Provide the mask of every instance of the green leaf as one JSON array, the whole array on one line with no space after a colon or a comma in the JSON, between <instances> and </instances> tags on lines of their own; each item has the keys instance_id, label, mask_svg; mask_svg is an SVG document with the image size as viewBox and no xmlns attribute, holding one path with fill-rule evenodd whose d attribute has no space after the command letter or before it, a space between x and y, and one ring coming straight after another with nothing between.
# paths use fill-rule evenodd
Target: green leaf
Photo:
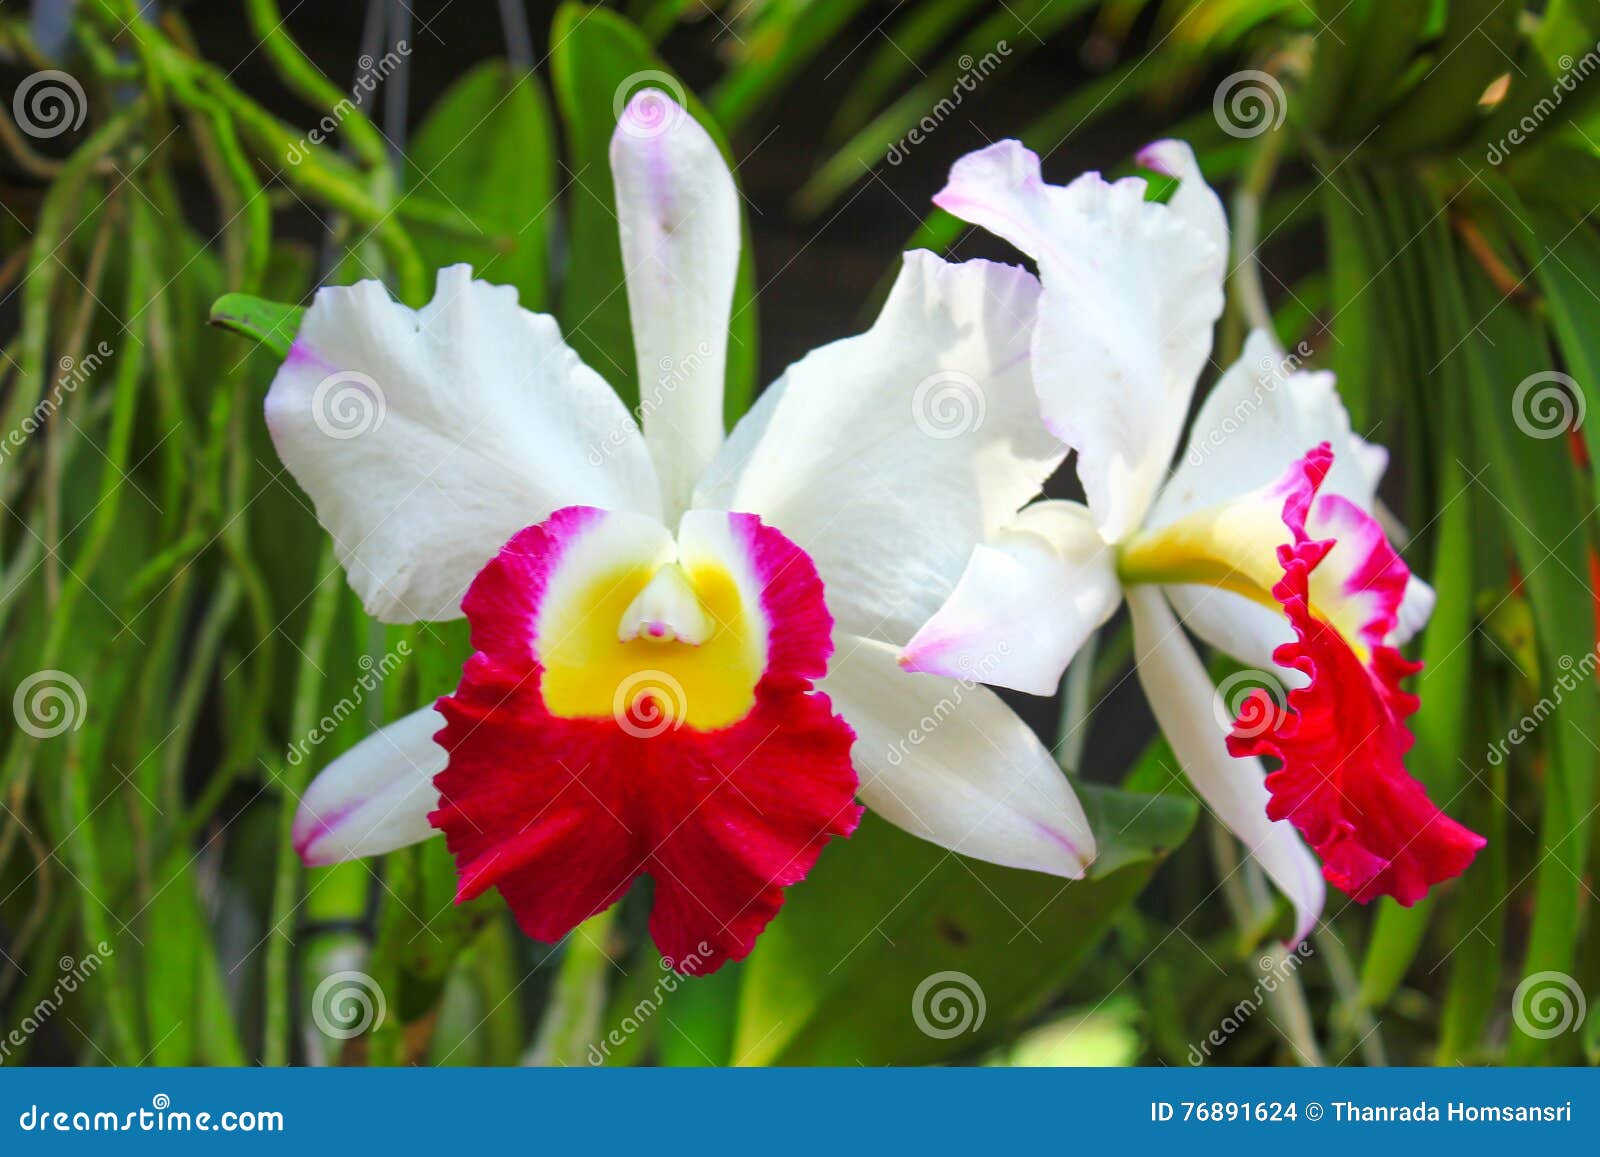
<instances>
[{"instance_id":1,"label":"green leaf","mask_svg":"<svg viewBox=\"0 0 1600 1157\"><path fill-rule=\"evenodd\" d=\"M441 96L419 128L409 152L408 183L411 189L442 201L475 224L483 239L472 243L415 227L415 242L425 264L435 269L460 261L471 262L477 275L493 282L516 286L522 306L535 311L545 308L548 292L548 241L555 197L555 139L544 94L533 74L520 75L504 61L485 61L458 80Z\"/></svg>"},{"instance_id":2,"label":"green leaf","mask_svg":"<svg viewBox=\"0 0 1600 1157\"><path fill-rule=\"evenodd\" d=\"M769 0L756 14L752 26L733 39L739 44L739 58L710 97L716 118L733 132L743 127L767 100L775 96L797 71L816 59L817 53L867 5L867 0Z\"/></svg>"},{"instance_id":3,"label":"green leaf","mask_svg":"<svg viewBox=\"0 0 1600 1157\"><path fill-rule=\"evenodd\" d=\"M1503 509L1537 631L1542 679L1557 680L1556 672L1570 673L1574 651L1594 645L1593 595L1587 583L1587 499L1580 501L1578 472L1560 442L1531 435L1525 410L1519 423L1517 385L1550 369L1549 350L1532 321L1503 298L1475 268L1452 256L1444 225L1436 225L1429 240L1439 258L1437 285L1446 292L1441 334L1467 335L1441 366L1448 375L1465 378L1483 474L1481 490ZM1536 736L1546 760L1538 865L1534 874L1534 910L1523 975L1546 971L1572 972L1585 896L1582 880L1587 868L1596 761L1592 737L1600 728L1600 703L1590 679L1582 679L1570 692L1545 688L1553 703ZM1542 1040L1517 1031L1511 1039L1509 1059L1525 1065L1572 1044L1571 1040ZM1510 188L1495 190L1503 198L1515 198Z\"/></svg>"},{"instance_id":4,"label":"green leaf","mask_svg":"<svg viewBox=\"0 0 1600 1157\"><path fill-rule=\"evenodd\" d=\"M558 10L552 30L551 76L554 93L565 127L572 178L566 279L558 310L566 338L583 359L609 381L628 405L637 406L639 390L608 152L619 106L641 85L661 87L685 101L691 114L704 126L732 167L732 152L704 106L677 81L643 35L616 12L568 2ZM754 297L754 263L746 224L730 324L724 413L730 425L749 407L757 369L757 314Z\"/></svg>"},{"instance_id":5,"label":"green leaf","mask_svg":"<svg viewBox=\"0 0 1600 1157\"><path fill-rule=\"evenodd\" d=\"M267 300L242 293L228 293L218 298L211 308L209 319L212 325L252 338L281 358L287 356L305 313L305 308Z\"/></svg>"},{"instance_id":6,"label":"green leaf","mask_svg":"<svg viewBox=\"0 0 1600 1157\"><path fill-rule=\"evenodd\" d=\"M885 161L893 165L960 110L969 99L977 99L984 83L1004 84L1003 74L1019 65L1042 40L1090 5L1088 0L1033 0L997 11L960 41L957 54L938 60L921 79L838 149L799 190L794 199L795 210L808 218L821 213L846 189Z\"/></svg>"},{"instance_id":7,"label":"green leaf","mask_svg":"<svg viewBox=\"0 0 1600 1157\"><path fill-rule=\"evenodd\" d=\"M1100 856L1089 879L1073 881L971 861L915 838L869 814L854 837L828 849L805 884L795 890L746 963L734 1057L739 1064L916 1064L971 1052L1006 1037L1064 985L1123 908L1138 895L1163 857L1186 836L1196 817L1195 802L1180 796L1144 796L1101 787L1078 788L1100 842ZM919 1029L912 1003L920 985L939 972L960 973L983 994L984 1020L970 1032L939 1038Z\"/></svg>"},{"instance_id":8,"label":"green leaf","mask_svg":"<svg viewBox=\"0 0 1600 1157\"><path fill-rule=\"evenodd\" d=\"M1482 119L1479 102L1490 83L1499 75L1512 70L1503 46L1515 43L1524 0L1452 0L1443 37L1437 48L1437 63L1425 73L1409 94L1387 117L1370 142L1370 147L1388 156L1402 156L1456 143Z\"/></svg>"},{"instance_id":9,"label":"green leaf","mask_svg":"<svg viewBox=\"0 0 1600 1157\"><path fill-rule=\"evenodd\" d=\"M160 930L144 944L146 978L144 987L149 1023L155 1028L153 1050L146 1063L158 1065L201 1064L235 1066L247 1064L213 945L210 919L201 906L191 853L183 848L169 855L153 880L154 896L145 915L147 927Z\"/></svg>"}]
</instances>

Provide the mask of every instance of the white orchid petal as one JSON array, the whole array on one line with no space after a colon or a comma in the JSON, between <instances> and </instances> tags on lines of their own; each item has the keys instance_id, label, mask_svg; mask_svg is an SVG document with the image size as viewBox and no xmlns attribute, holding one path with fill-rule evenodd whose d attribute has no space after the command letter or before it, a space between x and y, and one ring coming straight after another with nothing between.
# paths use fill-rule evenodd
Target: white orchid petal
<instances>
[{"instance_id":1,"label":"white orchid petal","mask_svg":"<svg viewBox=\"0 0 1600 1157\"><path fill-rule=\"evenodd\" d=\"M435 834L426 817L439 805L432 778L447 765L447 753L432 738L444 725L444 718L431 706L412 713L372 733L336 759L312 781L301 800L292 829L293 845L307 866L321 866L379 854L417 843Z\"/></svg>"},{"instance_id":2,"label":"white orchid petal","mask_svg":"<svg viewBox=\"0 0 1600 1157\"><path fill-rule=\"evenodd\" d=\"M564 342L554 319L518 308L515 289L474 281L466 265L440 270L434 299L419 311L394 302L378 282L320 289L265 400L266 421L281 459L315 504L319 521L333 536L341 563L370 614L388 623L455 618L470 579L512 534L564 505L586 504L660 515L657 483L637 425L607 385Z\"/></svg>"},{"instance_id":3,"label":"white orchid petal","mask_svg":"<svg viewBox=\"0 0 1600 1157\"><path fill-rule=\"evenodd\" d=\"M1185 210L1145 201L1146 183L1135 177L1109 184L1092 172L1064 187L1044 184L1037 156L1015 141L1004 141L959 160L934 203L1005 238L1037 261L1043 290L1032 352L1044 424L1078 453L1078 471L1099 530L1108 541L1118 542L1138 528L1167 470L1180 435L1191 394L1211 348L1213 326L1222 309L1225 252Z\"/></svg>"},{"instance_id":4,"label":"white orchid petal","mask_svg":"<svg viewBox=\"0 0 1600 1157\"><path fill-rule=\"evenodd\" d=\"M1191 146L1181 140L1165 139L1148 144L1138 155L1139 162L1146 167L1178 181L1179 185L1168 202L1171 208L1207 236L1221 252L1228 253L1230 236L1225 210L1220 199L1205 181Z\"/></svg>"},{"instance_id":5,"label":"white orchid petal","mask_svg":"<svg viewBox=\"0 0 1600 1157\"><path fill-rule=\"evenodd\" d=\"M1028 337L1038 295L1037 281L1022 269L980 261L952 265L922 251L905 254L903 269L871 330L819 348L789 368L739 423L695 494L697 505L757 513L810 553L826 585L828 605L843 630L902 644L930 617L954 587L974 546L999 530L1056 469L1066 451L1041 428L1029 381Z\"/></svg>"},{"instance_id":6,"label":"white orchid petal","mask_svg":"<svg viewBox=\"0 0 1600 1157\"><path fill-rule=\"evenodd\" d=\"M900 671L892 646L840 633L831 672L820 685L858 736L851 753L860 779L859 796L870 808L906 831L964 855L1004 865L1079 879L1095 855L1094 837L1072 787L1036 736L994 693L980 685Z\"/></svg>"},{"instance_id":7,"label":"white orchid petal","mask_svg":"<svg viewBox=\"0 0 1600 1157\"><path fill-rule=\"evenodd\" d=\"M970 679L1040 695L1052 694L1066 666L1090 634L1112 616L1121 599L1113 549L1098 536L1087 508L1075 502L1045 501L1027 507L989 542L978 545L952 596L910 642L899 659L904 669Z\"/></svg>"},{"instance_id":8,"label":"white orchid petal","mask_svg":"<svg viewBox=\"0 0 1600 1157\"><path fill-rule=\"evenodd\" d=\"M1288 821L1271 821L1266 814L1268 794L1264 785L1265 771L1257 758L1236 759L1227 752L1226 736L1233 722L1218 711L1216 689L1159 590L1138 585L1128 590L1138 672L1149 704L1191 784L1220 821L1242 842L1273 882L1293 904L1296 913L1294 943L1298 944L1310 931L1324 907L1326 888L1319 865Z\"/></svg>"},{"instance_id":9,"label":"white orchid petal","mask_svg":"<svg viewBox=\"0 0 1600 1157\"><path fill-rule=\"evenodd\" d=\"M672 523L687 506L693 485L722 444L724 383L730 312L740 252L739 200L734 181L716 145L699 123L661 90L650 88L638 92L623 112L609 147L639 380L644 433L661 480L667 522Z\"/></svg>"},{"instance_id":10,"label":"white orchid petal","mask_svg":"<svg viewBox=\"0 0 1600 1157\"><path fill-rule=\"evenodd\" d=\"M1241 355L1212 389L1195 418L1186 450L1150 512L1146 525L1155 530L1196 511L1239 501L1260 493L1314 446L1327 441L1334 451L1333 463L1320 493L1342 495L1367 512L1373 509L1375 488L1387 462L1387 451L1354 435L1331 373L1301 370L1299 357L1285 353L1271 335L1259 329L1250 334ZM1201 586L1174 586L1167 590L1186 627L1202 640L1253 667L1272 669L1274 648L1295 638L1284 615L1234 593ZM1413 577L1392 640L1397 645L1409 639L1432 612L1431 589ZM1256 521L1267 533L1252 548L1270 574L1277 545L1289 541L1278 504L1272 503ZM1298 672L1280 672L1294 686L1304 680Z\"/></svg>"}]
</instances>

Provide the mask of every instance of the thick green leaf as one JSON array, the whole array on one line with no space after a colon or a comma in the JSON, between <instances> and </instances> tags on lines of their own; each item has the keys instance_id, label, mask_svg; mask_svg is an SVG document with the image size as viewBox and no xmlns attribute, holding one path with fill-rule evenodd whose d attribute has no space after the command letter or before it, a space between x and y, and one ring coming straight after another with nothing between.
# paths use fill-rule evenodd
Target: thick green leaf
<instances>
[{"instance_id":1,"label":"thick green leaf","mask_svg":"<svg viewBox=\"0 0 1600 1157\"><path fill-rule=\"evenodd\" d=\"M211 309L209 319L211 324L252 338L281 358L286 356L297 333L305 312L305 308L267 300L242 293L228 293L217 299Z\"/></svg>"},{"instance_id":2,"label":"thick green leaf","mask_svg":"<svg viewBox=\"0 0 1600 1157\"><path fill-rule=\"evenodd\" d=\"M1330 135L1336 140L1359 141L1365 138L1397 97L1397 87L1425 33L1433 0L1385 0L1367 5L1366 18L1345 50L1353 55L1347 87L1335 105ZM1321 53L1332 34L1325 31L1315 39Z\"/></svg>"},{"instance_id":3,"label":"thick green leaf","mask_svg":"<svg viewBox=\"0 0 1600 1157\"><path fill-rule=\"evenodd\" d=\"M1089 786L1079 789L1101 845L1093 877L1077 882L970 861L917 839L869 815L853 838L829 849L803 887L797 887L746 963L734 1055L739 1064L915 1064L972 1052L1005 1036L1063 986L1120 910L1139 893L1162 858L1187 835L1197 812L1192 799L1146 796ZM922 1030L941 971L964 974L947 980L983 995L984 1017L969 1033L935 1036ZM915 1016L912 1001L923 984L929 984Z\"/></svg>"},{"instance_id":4,"label":"thick green leaf","mask_svg":"<svg viewBox=\"0 0 1600 1157\"><path fill-rule=\"evenodd\" d=\"M800 69L816 58L817 53L867 5L867 0L769 0L755 12L753 24L737 39L739 58L709 98L717 120L737 132Z\"/></svg>"},{"instance_id":5,"label":"thick green leaf","mask_svg":"<svg viewBox=\"0 0 1600 1157\"><path fill-rule=\"evenodd\" d=\"M1579 498L1580 484L1574 465L1559 442L1531 435L1526 411L1518 415L1517 385L1550 369L1549 352L1533 323L1489 285L1479 271L1449 256L1448 235L1440 224L1429 239L1444 269L1455 263L1461 272L1440 275L1440 286L1447 291L1442 334L1468 335L1444 364L1446 371L1467 382L1483 477L1480 487L1503 509L1537 631L1541 669L1550 680L1571 668L1575 651L1592 647L1594 635L1593 595L1587 581L1589 537L1585 527L1589 503ZM1536 735L1546 760L1539 861L1535 874L1534 914L1523 975L1545 971L1572 972L1586 893L1582 881L1587 868L1596 760L1592 737L1600 728L1600 706L1591 681L1582 680L1574 692L1558 696ZM1572 1042L1542 1040L1517 1031L1511 1039L1510 1060L1529 1064Z\"/></svg>"},{"instance_id":6,"label":"thick green leaf","mask_svg":"<svg viewBox=\"0 0 1600 1157\"><path fill-rule=\"evenodd\" d=\"M154 897L144 915L147 927L157 931L144 942L145 995L149 1024L162 1027L153 1032L153 1051L146 1063L161 1065L203 1064L241 1066L246 1061L211 938L211 921L201 906L192 856L186 848L170 854L153 881Z\"/></svg>"},{"instance_id":7,"label":"thick green leaf","mask_svg":"<svg viewBox=\"0 0 1600 1157\"><path fill-rule=\"evenodd\" d=\"M486 61L464 75L441 96L419 128L409 151L408 182L411 189L448 204L484 235L477 243L415 227L415 241L424 263L434 269L458 262L470 262L478 276L495 283L515 285L523 307L536 311L546 308L548 292L548 240L555 204L555 141L545 97L537 80L502 61Z\"/></svg>"},{"instance_id":8,"label":"thick green leaf","mask_svg":"<svg viewBox=\"0 0 1600 1157\"><path fill-rule=\"evenodd\" d=\"M686 101L690 112L706 128L732 166L732 151L702 104L670 74L645 37L617 13L568 2L558 11L552 31L551 75L556 101L564 123L571 169L568 257L565 282L557 311L567 340L587 362L606 378L630 407L638 404L639 388L626 294L609 154L618 108L638 87L656 86ZM754 268L747 226L729 333L724 414L730 423L742 415L752 397L757 365L757 319L754 298Z\"/></svg>"},{"instance_id":9,"label":"thick green leaf","mask_svg":"<svg viewBox=\"0 0 1600 1157\"><path fill-rule=\"evenodd\" d=\"M984 83L1004 83L1002 75L1020 64L1049 34L1089 7L1090 0L1030 0L1001 8L960 41L957 53L938 60L927 74L837 150L794 197L795 210L808 217L821 213L846 189L882 163L897 164L906 151L916 148L921 136L933 134L946 119L959 115L966 100L977 98Z\"/></svg>"},{"instance_id":10,"label":"thick green leaf","mask_svg":"<svg viewBox=\"0 0 1600 1157\"><path fill-rule=\"evenodd\" d=\"M1409 95L1388 115L1368 146L1389 156L1401 156L1455 143L1482 119L1479 101L1492 80L1511 69L1504 46L1514 44L1524 0L1451 0L1444 36L1437 48L1437 62L1426 71Z\"/></svg>"},{"instance_id":11,"label":"thick green leaf","mask_svg":"<svg viewBox=\"0 0 1600 1157\"><path fill-rule=\"evenodd\" d=\"M1600 87L1592 84L1593 57L1600 34L1600 7L1591 0L1552 0L1532 37L1525 42L1514 69L1508 69L1514 84L1462 157L1474 165L1481 156L1498 165L1500 156L1538 149L1553 141L1569 123L1581 120L1600 103ZM1591 210L1594 202L1589 200L1581 211Z\"/></svg>"}]
</instances>

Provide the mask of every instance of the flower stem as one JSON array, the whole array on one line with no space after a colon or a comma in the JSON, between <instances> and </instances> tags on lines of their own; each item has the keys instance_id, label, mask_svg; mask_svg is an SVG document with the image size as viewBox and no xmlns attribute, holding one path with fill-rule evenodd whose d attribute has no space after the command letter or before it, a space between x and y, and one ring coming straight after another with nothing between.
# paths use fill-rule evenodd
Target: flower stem
<instances>
[{"instance_id":1,"label":"flower stem","mask_svg":"<svg viewBox=\"0 0 1600 1157\"><path fill-rule=\"evenodd\" d=\"M601 1015L606 1003L608 971L617 967L607 947L618 907L614 905L577 926L568 939L566 949L537 1038L524 1059L526 1064L537 1066L568 1066L586 1064L590 1047L599 1036Z\"/></svg>"},{"instance_id":2,"label":"flower stem","mask_svg":"<svg viewBox=\"0 0 1600 1157\"><path fill-rule=\"evenodd\" d=\"M1249 166L1234 193L1232 208L1232 244L1230 286L1230 303L1234 314L1242 318L1247 328L1272 330L1273 322L1263 283L1258 255L1263 204L1272 184L1288 138L1283 129L1274 129L1260 137ZM1235 356L1241 342L1229 342L1229 361Z\"/></svg>"}]
</instances>

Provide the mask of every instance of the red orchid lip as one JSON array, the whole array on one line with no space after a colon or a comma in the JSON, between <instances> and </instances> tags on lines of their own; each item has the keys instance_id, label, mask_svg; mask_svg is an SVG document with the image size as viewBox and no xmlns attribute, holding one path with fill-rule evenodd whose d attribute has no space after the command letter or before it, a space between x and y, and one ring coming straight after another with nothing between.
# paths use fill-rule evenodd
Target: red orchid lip
<instances>
[{"instance_id":1,"label":"red orchid lip","mask_svg":"<svg viewBox=\"0 0 1600 1157\"><path fill-rule=\"evenodd\" d=\"M695 725L693 670L677 679L669 668L675 642L610 637L619 656L656 655L660 670L631 671L623 680L634 690L599 688L600 700L621 708L578 716L554 711L546 683L564 645L550 609L574 589L570 572L596 563L595 542L628 527L629 516L573 506L517 534L476 578L464 602L476 646L457 691L437 704L447 723L437 736L450 762L435 779L443 803L430 817L458 862L460 901L497 887L526 933L539 940L558 941L585 919L618 901L639 875L651 875L656 886L650 928L660 952L687 973L706 973L745 956L783 902L783 889L803 879L830 838L850 835L861 817L850 753L855 734L812 683L826 671L832 624L816 572L805 552L752 515L696 512L688 517L717 527L758 595L764 659L744 715L715 727ZM650 577L647 565L620 577L600 571L611 606L627 604ZM736 625L725 615L704 647L716 647ZM590 652L588 670L608 669Z\"/></svg>"},{"instance_id":2,"label":"red orchid lip","mask_svg":"<svg viewBox=\"0 0 1600 1157\"><path fill-rule=\"evenodd\" d=\"M1371 517L1340 496L1317 494L1333 458L1325 443L1309 452L1290 472L1282 515L1294 541L1278 549L1283 578L1272 588L1298 638L1277 648L1274 660L1305 675L1310 682L1289 692L1285 711L1269 703L1247 702L1227 742L1234 756L1271 755L1281 766L1266 777L1269 817L1291 821L1322 858L1324 878L1361 903L1387 894L1406 907L1418 902L1436 884L1461 874L1487 841L1442 813L1402 762L1415 741L1404 721L1418 709L1419 699L1401 688L1401 681L1422 669L1383 641L1410 574ZM1370 656L1364 663L1348 638L1312 610L1312 577L1341 540L1311 538L1307 522L1350 528L1367 553L1351 573L1360 578L1360 593L1381 592L1369 621L1359 626L1358 637L1370 643Z\"/></svg>"}]
</instances>

